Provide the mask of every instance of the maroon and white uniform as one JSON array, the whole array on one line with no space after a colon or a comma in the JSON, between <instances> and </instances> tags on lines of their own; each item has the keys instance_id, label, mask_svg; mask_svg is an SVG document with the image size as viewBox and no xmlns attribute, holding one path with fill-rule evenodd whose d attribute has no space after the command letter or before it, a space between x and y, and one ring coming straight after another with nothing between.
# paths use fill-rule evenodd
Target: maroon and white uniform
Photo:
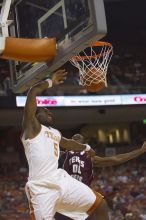
<instances>
[{"instance_id":1,"label":"maroon and white uniform","mask_svg":"<svg viewBox=\"0 0 146 220\"><path fill-rule=\"evenodd\" d=\"M93 179L93 169L91 157L84 151L80 152L68 151L66 151L64 157L65 155L65 159L63 165L63 169L67 171L69 175L70 175L74 178L87 185L90 186L91 183Z\"/></svg>"}]
</instances>

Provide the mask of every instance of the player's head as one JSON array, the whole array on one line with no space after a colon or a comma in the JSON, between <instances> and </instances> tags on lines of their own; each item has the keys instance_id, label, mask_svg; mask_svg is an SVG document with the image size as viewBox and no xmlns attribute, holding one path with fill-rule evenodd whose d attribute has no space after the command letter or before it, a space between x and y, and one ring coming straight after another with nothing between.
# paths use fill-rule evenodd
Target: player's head
<instances>
[{"instance_id":1,"label":"player's head","mask_svg":"<svg viewBox=\"0 0 146 220\"><path fill-rule=\"evenodd\" d=\"M72 139L80 143L84 143L84 137L80 134L76 134L72 136Z\"/></svg>"},{"instance_id":2,"label":"player's head","mask_svg":"<svg viewBox=\"0 0 146 220\"><path fill-rule=\"evenodd\" d=\"M47 126L51 125L53 122L53 115L50 110L49 110L46 108L39 108L41 107L37 108L36 115L37 118L40 123Z\"/></svg>"}]
</instances>

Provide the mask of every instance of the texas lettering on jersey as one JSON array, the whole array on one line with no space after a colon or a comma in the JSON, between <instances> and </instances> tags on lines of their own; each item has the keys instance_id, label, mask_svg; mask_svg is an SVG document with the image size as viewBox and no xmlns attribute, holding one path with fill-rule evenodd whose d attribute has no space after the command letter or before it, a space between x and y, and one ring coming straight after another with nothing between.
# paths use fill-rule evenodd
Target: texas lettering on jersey
<instances>
[{"instance_id":1,"label":"texas lettering on jersey","mask_svg":"<svg viewBox=\"0 0 146 220\"><path fill-rule=\"evenodd\" d=\"M60 137L55 135L54 134L54 133L49 131L45 131L45 135L50 138L54 140L55 141L59 142L60 141Z\"/></svg>"},{"instance_id":2,"label":"texas lettering on jersey","mask_svg":"<svg viewBox=\"0 0 146 220\"><path fill-rule=\"evenodd\" d=\"M78 152L68 151L66 152L65 153L65 159L63 165L63 169L64 169L74 178L86 184L86 185L90 185L93 179L92 162L90 157L84 152Z\"/></svg>"}]
</instances>

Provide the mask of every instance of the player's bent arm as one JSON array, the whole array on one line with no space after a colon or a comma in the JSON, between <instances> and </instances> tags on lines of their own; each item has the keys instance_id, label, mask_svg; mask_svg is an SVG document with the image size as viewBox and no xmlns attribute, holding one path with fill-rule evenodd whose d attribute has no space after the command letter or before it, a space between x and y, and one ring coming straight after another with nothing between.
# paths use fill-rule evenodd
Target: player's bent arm
<instances>
[{"instance_id":1,"label":"player's bent arm","mask_svg":"<svg viewBox=\"0 0 146 220\"><path fill-rule=\"evenodd\" d=\"M35 116L37 108L36 96L40 95L42 92L48 88L48 83L47 81L43 81L39 83L38 83L32 87L31 88L28 93L27 96L27 98L24 110L23 119L23 126L24 130L29 124L32 124L35 119Z\"/></svg>"},{"instance_id":2,"label":"player's bent arm","mask_svg":"<svg viewBox=\"0 0 146 220\"><path fill-rule=\"evenodd\" d=\"M82 143L76 142L76 141L72 139L68 139L64 137L62 137L60 143L61 147L69 151L71 150L76 151L82 151L86 149L86 145L84 144L80 144Z\"/></svg>"},{"instance_id":3,"label":"player's bent arm","mask_svg":"<svg viewBox=\"0 0 146 220\"><path fill-rule=\"evenodd\" d=\"M52 79L45 80L36 84L33 86L31 88L28 93L26 102L24 110L23 123L23 127L28 126L28 123L32 123L34 121L35 117L36 109L37 109L36 96L38 96L44 91L48 88L52 87L53 86L59 85L59 84L63 83L66 78L66 76L67 72L63 69L64 70L59 70L54 73L53 72Z\"/></svg>"},{"instance_id":4,"label":"player's bent arm","mask_svg":"<svg viewBox=\"0 0 146 220\"><path fill-rule=\"evenodd\" d=\"M145 152L146 152L146 143L144 143L142 147L142 148L134 150L128 153L116 155L117 156L107 157L102 157L94 156L93 161L93 165L94 167L98 167L113 166L121 164L135 158L139 156Z\"/></svg>"},{"instance_id":5,"label":"player's bent arm","mask_svg":"<svg viewBox=\"0 0 146 220\"><path fill-rule=\"evenodd\" d=\"M95 155L95 151L91 148L90 147L90 146L86 144L82 144L78 142L76 142L76 141L72 139L68 139L64 137L62 137L60 143L61 147L69 151L71 150L76 151L88 151L93 155Z\"/></svg>"}]
</instances>

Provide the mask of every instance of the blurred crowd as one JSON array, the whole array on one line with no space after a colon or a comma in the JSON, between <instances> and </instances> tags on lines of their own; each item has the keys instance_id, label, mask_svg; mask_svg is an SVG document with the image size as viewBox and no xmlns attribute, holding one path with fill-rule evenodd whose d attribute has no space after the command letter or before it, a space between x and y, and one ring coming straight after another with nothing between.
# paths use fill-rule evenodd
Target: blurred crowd
<instances>
[{"instance_id":1,"label":"blurred crowd","mask_svg":"<svg viewBox=\"0 0 146 220\"><path fill-rule=\"evenodd\" d=\"M9 62L7 61L0 60L0 96L5 96L10 95L12 94L11 87L11 79L9 66Z\"/></svg>"},{"instance_id":2,"label":"blurred crowd","mask_svg":"<svg viewBox=\"0 0 146 220\"><path fill-rule=\"evenodd\" d=\"M26 181L26 177L25 177L20 173L18 171L17 175L7 174L7 176L0 175L0 180L1 178L0 185L0 219L3 220L14 220L18 219L22 220L29 219L28 214L28 208L27 199L25 195L24 188L25 183Z\"/></svg>"},{"instance_id":3,"label":"blurred crowd","mask_svg":"<svg viewBox=\"0 0 146 220\"><path fill-rule=\"evenodd\" d=\"M94 180L93 184L95 189L104 195L109 207L110 211L111 220L146 220L146 154L136 159L122 165L108 168L98 168L94 169ZM0 133L0 220L29 220L29 212L27 200L24 189L28 174L28 168L22 145L19 138L20 132L19 128L11 127L1 128ZM111 144L107 142L103 143L98 143L98 137L94 136L94 131L91 125L83 128L81 130L86 138L86 140L95 150L99 156L108 156L116 154L128 152L141 145L145 139L146 127L140 123L131 123L131 131L130 135L133 141L129 142L121 142L117 143L115 142ZM72 136L72 132L75 133L75 131L71 131L70 135L67 130L68 135L63 131L65 137ZM139 137L137 134L137 129L139 132ZM95 129L96 135L98 129ZM108 126L106 126L106 130L108 130ZM119 122L118 126L120 126Z\"/></svg>"},{"instance_id":4,"label":"blurred crowd","mask_svg":"<svg viewBox=\"0 0 146 220\"><path fill-rule=\"evenodd\" d=\"M108 74L108 80L110 85L112 86L111 91L111 92L116 93L145 93L146 91L145 89L146 77L145 78L146 68L145 63L142 57L138 57L138 56L131 53L127 53L119 55L114 55L112 59L111 64L109 67Z\"/></svg>"},{"instance_id":5,"label":"blurred crowd","mask_svg":"<svg viewBox=\"0 0 146 220\"><path fill-rule=\"evenodd\" d=\"M105 168L103 169L99 169L95 171L95 185L96 189L102 193L105 197L107 201L110 208L111 219L114 220L142 220L146 219L146 165L145 161L139 160L137 159L116 167Z\"/></svg>"},{"instance_id":6,"label":"blurred crowd","mask_svg":"<svg viewBox=\"0 0 146 220\"><path fill-rule=\"evenodd\" d=\"M97 167L94 171L94 180L93 184L95 189L100 192L104 195L109 207L110 211L111 220L146 220L146 156L145 155L122 165L113 167L98 169ZM25 184L27 180L28 170L25 155L24 157L24 152L18 137L19 130L10 127L1 129L0 136L0 206L0 220L17 220L15 219L24 220L29 220L29 212L27 200L24 189ZM133 150L134 146L130 148L130 144L118 143L113 143L112 145L98 143L95 137L88 138L88 143L95 147L96 152L99 156L103 156L106 154L106 150L113 149L116 151L111 153L123 153L128 151ZM133 136L138 128L141 134L145 135L145 126L141 126L137 124L133 125L131 131L133 131ZM141 145L141 140L143 143L144 136L137 138L135 147ZM137 128L135 132L135 126ZM3 138L6 136L7 134L7 138Z\"/></svg>"},{"instance_id":7,"label":"blurred crowd","mask_svg":"<svg viewBox=\"0 0 146 220\"><path fill-rule=\"evenodd\" d=\"M94 94L118 94L139 93L146 93L145 85L146 81L146 70L145 61L140 56L140 58L135 55L135 56L131 53L126 53L124 54L118 55L114 55L112 59L108 69L107 76L108 87L101 90L97 93L91 93ZM80 79L78 70L74 67L68 62L62 68L66 69L68 73L67 79L64 84L60 86L56 89L50 89L44 94L47 95L86 95L90 94L88 91L81 86L79 86L79 83ZM13 94L9 67L9 63L5 61L1 61L0 66L1 66L0 77L0 95L2 96L11 95Z\"/></svg>"},{"instance_id":8,"label":"blurred crowd","mask_svg":"<svg viewBox=\"0 0 146 220\"><path fill-rule=\"evenodd\" d=\"M105 168L99 169L94 170L94 185L95 189L103 194L105 198L109 205L110 211L111 220L146 220L146 162L142 159L138 159L116 167ZM4 175L0 175L0 214L1 220L13 220L17 219L21 220L25 220L29 219L29 213L27 201L24 190L25 183L27 180L27 168L20 168L18 164L17 169L17 173L10 172Z\"/></svg>"}]
</instances>

